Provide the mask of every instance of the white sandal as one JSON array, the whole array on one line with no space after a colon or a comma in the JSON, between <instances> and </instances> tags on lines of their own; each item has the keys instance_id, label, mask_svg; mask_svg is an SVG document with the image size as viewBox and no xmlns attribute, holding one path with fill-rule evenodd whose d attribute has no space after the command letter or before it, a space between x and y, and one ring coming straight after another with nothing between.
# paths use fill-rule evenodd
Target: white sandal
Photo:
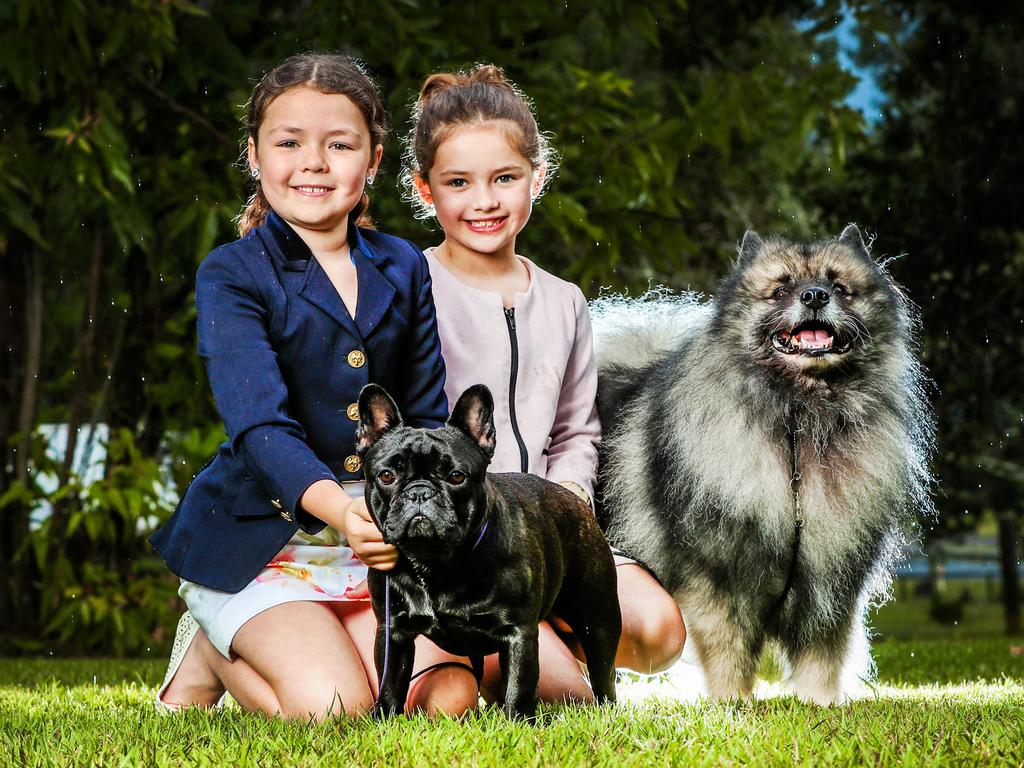
<instances>
[{"instance_id":1,"label":"white sandal","mask_svg":"<svg viewBox=\"0 0 1024 768\"><path fill-rule=\"evenodd\" d=\"M155 695L154 705L159 712L168 713L180 711L181 705L167 703L161 698L169 686L199 629L199 625L192 616L190 612L186 610L179 620L166 674L162 684Z\"/></svg>"}]
</instances>

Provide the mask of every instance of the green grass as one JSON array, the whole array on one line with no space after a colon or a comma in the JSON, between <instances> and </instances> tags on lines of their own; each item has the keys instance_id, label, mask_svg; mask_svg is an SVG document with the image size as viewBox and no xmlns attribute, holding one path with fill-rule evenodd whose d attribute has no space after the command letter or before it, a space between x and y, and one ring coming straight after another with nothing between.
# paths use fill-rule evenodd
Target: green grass
<instances>
[{"instance_id":1,"label":"green grass","mask_svg":"<svg viewBox=\"0 0 1024 768\"><path fill-rule=\"evenodd\" d=\"M790 698L775 698L744 704L649 704L639 708L547 708L536 725L510 721L491 709L463 721L414 717L383 724L366 720L340 721L319 725L271 720L234 709L217 712L189 711L176 716L158 716L149 701L164 669L161 661L87 660L0 660L0 764L15 766L134 766L224 765L241 766L524 766L786 764L881 764L1022 765L1024 753L1024 655L1015 655L1013 642L995 637L970 640L886 640L875 647L880 677L874 697L835 710L804 705Z\"/></svg>"}]
</instances>

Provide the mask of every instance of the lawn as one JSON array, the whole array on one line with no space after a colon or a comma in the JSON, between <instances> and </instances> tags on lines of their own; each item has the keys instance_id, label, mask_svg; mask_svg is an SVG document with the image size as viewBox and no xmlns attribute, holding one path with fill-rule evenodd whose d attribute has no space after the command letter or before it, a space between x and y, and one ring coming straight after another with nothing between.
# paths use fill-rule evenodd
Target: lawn
<instances>
[{"instance_id":1,"label":"lawn","mask_svg":"<svg viewBox=\"0 0 1024 768\"><path fill-rule=\"evenodd\" d=\"M406 718L384 725L367 720L334 722L318 726L269 720L233 709L213 713L194 711L171 717L158 715L148 703L163 670L161 661L91 660L0 660L0 764L16 766L169 766L192 765L273 766L464 765L468 766L762 764L882 764L1022 765L1024 756L1024 659L1015 643L998 637L969 640L886 640L876 646L879 680L873 698L833 710L799 704L791 698L773 698L745 704L654 704L606 709L548 708L536 725L512 722L490 709L464 721Z\"/></svg>"},{"instance_id":2,"label":"lawn","mask_svg":"<svg viewBox=\"0 0 1024 768\"><path fill-rule=\"evenodd\" d=\"M991 765L1024 766L1024 640L1002 637L999 603L982 599L966 603L960 623L945 627L928 619L928 601L897 589L898 598L872 615L878 678L869 698L835 710L805 705L783 696L741 704L684 704L664 701L602 709L547 707L535 725L509 721L494 710L485 710L464 721L403 718L385 725L363 719L315 725L270 720L233 709L160 716L149 703L164 670L164 658L145 660L85 659L0 659L0 766L406 766L587 766L765 764ZM762 669L770 678L772 664Z\"/></svg>"}]
</instances>

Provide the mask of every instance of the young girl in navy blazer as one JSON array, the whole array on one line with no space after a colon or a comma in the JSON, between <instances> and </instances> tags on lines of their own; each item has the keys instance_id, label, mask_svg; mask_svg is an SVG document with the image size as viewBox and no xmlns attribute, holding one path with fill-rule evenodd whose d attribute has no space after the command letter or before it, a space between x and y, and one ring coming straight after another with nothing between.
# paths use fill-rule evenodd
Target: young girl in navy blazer
<instances>
[{"instance_id":1,"label":"young girl in navy blazer","mask_svg":"<svg viewBox=\"0 0 1024 768\"><path fill-rule=\"evenodd\" d=\"M384 110L372 81L354 61L339 55L303 55L290 58L266 75L255 88L248 107L248 164L256 189L240 221L241 239L212 251L197 273L198 345L228 439L190 485L172 517L150 540L182 581L180 592L190 610L180 622L168 674L156 698L162 708L215 704L226 689L245 708L288 717L320 717L368 710L377 691L372 648L376 622L362 584L368 567L389 569L398 557L372 522L363 500L361 464L354 447L359 389L373 380L395 397L408 424L423 427L441 427L447 416L445 381L427 263L419 249L405 241L358 226L367 206L365 191L378 169L387 125ZM409 707L458 714L475 705L478 687L468 664L420 638L415 660L421 673L410 690Z\"/></svg>"}]
</instances>

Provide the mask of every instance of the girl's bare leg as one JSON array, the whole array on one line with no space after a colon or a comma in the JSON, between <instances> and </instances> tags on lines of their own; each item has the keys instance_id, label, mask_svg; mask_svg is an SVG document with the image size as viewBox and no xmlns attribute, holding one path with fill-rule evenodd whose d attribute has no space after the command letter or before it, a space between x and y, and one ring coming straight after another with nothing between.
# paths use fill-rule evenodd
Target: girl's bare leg
<instances>
[{"instance_id":1,"label":"girl's bare leg","mask_svg":"<svg viewBox=\"0 0 1024 768\"><path fill-rule=\"evenodd\" d=\"M231 647L239 658L231 662L221 657L222 665L214 658L215 671L235 699L245 707L288 718L317 719L344 714L353 715L368 711L374 701L356 646L328 603L302 601L275 606L257 615L245 623L235 636Z\"/></svg>"},{"instance_id":2,"label":"girl's bare leg","mask_svg":"<svg viewBox=\"0 0 1024 768\"><path fill-rule=\"evenodd\" d=\"M274 716L321 719L329 715L364 713L372 704L372 696L359 654L335 613L328 604L302 601L275 606L248 620L234 637L231 647L237 658L229 661L212 645L202 630L197 633L163 698L166 704L186 706L213 706L226 688L243 708Z\"/></svg>"},{"instance_id":3,"label":"girl's bare leg","mask_svg":"<svg viewBox=\"0 0 1024 768\"><path fill-rule=\"evenodd\" d=\"M200 629L162 699L168 704L186 706L214 706L226 688L245 709L291 717L322 717L327 714L357 714L369 709L378 689L373 654L376 619L368 602L334 603L297 602L274 607L249 620L236 635L232 645L237 657L231 662L219 653ZM445 665L429 671L415 679L410 688L408 710L460 715L476 705L478 696L476 681L467 666ZM415 671L443 662L457 661L469 665L469 661L446 653L424 638L418 639ZM293 629L297 626L302 628L300 636Z\"/></svg>"},{"instance_id":4,"label":"girl's bare leg","mask_svg":"<svg viewBox=\"0 0 1024 768\"><path fill-rule=\"evenodd\" d=\"M406 712L423 711L430 715L441 713L458 716L475 707L478 700L478 688L467 659L447 653L425 637L417 637L414 668L406 708ZM375 696L379 688L374 657L374 644L377 622L369 603L333 603L342 624L353 639L363 665L364 676L369 682ZM445 664L418 676L418 672L436 664Z\"/></svg>"},{"instance_id":5,"label":"girl's bare leg","mask_svg":"<svg viewBox=\"0 0 1024 768\"><path fill-rule=\"evenodd\" d=\"M175 708L194 706L206 708L216 705L225 691L219 675L213 669L211 653L218 656L219 654L209 641L204 631L200 627L167 688L160 697L163 702Z\"/></svg>"},{"instance_id":6,"label":"girl's bare leg","mask_svg":"<svg viewBox=\"0 0 1024 768\"><path fill-rule=\"evenodd\" d=\"M244 708L256 711L275 712L280 710L280 705L272 688L244 659L240 658L230 661L220 654L208 639L204 631L199 629L169 686L161 698L165 703L178 707L196 706L206 708L216 705L226 689L222 680L230 681L237 701Z\"/></svg>"},{"instance_id":7,"label":"girl's bare leg","mask_svg":"<svg viewBox=\"0 0 1024 768\"><path fill-rule=\"evenodd\" d=\"M686 638L686 631L678 606L673 597L664 590L649 572L639 565L628 563L617 566L619 600L622 616L622 632L616 658L616 666L629 668L647 675L668 669L680 657Z\"/></svg>"}]
</instances>

